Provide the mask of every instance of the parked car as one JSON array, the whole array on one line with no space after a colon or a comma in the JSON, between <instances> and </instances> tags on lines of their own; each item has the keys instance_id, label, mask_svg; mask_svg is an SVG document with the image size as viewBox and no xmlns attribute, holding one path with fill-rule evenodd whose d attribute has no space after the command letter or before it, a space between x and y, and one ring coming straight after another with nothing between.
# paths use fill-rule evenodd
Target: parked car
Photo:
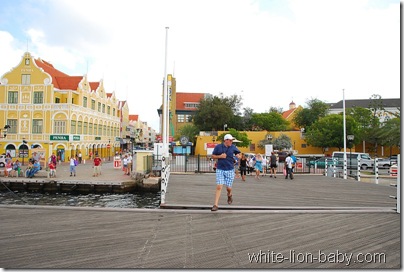
<instances>
[{"instance_id":1,"label":"parked car","mask_svg":"<svg viewBox=\"0 0 404 272\"><path fill-rule=\"evenodd\" d=\"M390 165L397 164L398 160L397 162L397 155L393 155L391 156L390 156L386 159L390 160Z\"/></svg>"},{"instance_id":2,"label":"parked car","mask_svg":"<svg viewBox=\"0 0 404 272\"><path fill-rule=\"evenodd\" d=\"M394 164L391 164L391 161L389 158L378 158L378 168L386 168L384 169L390 168L390 166Z\"/></svg>"},{"instance_id":3,"label":"parked car","mask_svg":"<svg viewBox=\"0 0 404 272\"><path fill-rule=\"evenodd\" d=\"M314 168L316 164L317 166L317 168L325 169L325 164L327 161L327 167L329 167L333 165L333 161L331 157L321 157L321 158L313 160L308 161L306 164L307 166L312 167Z\"/></svg>"},{"instance_id":4,"label":"parked car","mask_svg":"<svg viewBox=\"0 0 404 272\"><path fill-rule=\"evenodd\" d=\"M348 152L346 153L348 168L356 168L358 163L358 156L360 156L360 161L362 171L363 170L365 170L369 168L373 168L374 164L374 160L370 157L368 153L354 152ZM338 151L334 151L332 155L332 158L338 160L338 162L337 166L342 167L344 163L343 158L344 152Z\"/></svg>"}]
</instances>

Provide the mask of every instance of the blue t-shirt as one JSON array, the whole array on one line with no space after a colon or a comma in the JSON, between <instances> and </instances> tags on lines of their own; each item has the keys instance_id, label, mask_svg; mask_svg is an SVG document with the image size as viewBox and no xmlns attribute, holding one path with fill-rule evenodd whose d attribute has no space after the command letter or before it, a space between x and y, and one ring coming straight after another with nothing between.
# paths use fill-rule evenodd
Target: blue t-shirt
<instances>
[{"instance_id":1,"label":"blue t-shirt","mask_svg":"<svg viewBox=\"0 0 404 272\"><path fill-rule=\"evenodd\" d=\"M224 159L218 159L217 165L217 169L224 170L234 170L234 164L235 160L234 159L234 155L237 154L241 153L235 145L232 145L228 147L226 146L222 143L223 144L216 145L212 153L214 155L221 155L222 153L226 153L227 157Z\"/></svg>"}]
</instances>

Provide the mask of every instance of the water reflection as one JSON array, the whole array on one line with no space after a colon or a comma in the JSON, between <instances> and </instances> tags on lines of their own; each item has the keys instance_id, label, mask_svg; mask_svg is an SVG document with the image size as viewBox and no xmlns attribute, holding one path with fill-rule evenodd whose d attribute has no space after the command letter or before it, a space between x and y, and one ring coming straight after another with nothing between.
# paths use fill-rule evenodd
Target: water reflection
<instances>
[{"instance_id":1,"label":"water reflection","mask_svg":"<svg viewBox=\"0 0 404 272\"><path fill-rule=\"evenodd\" d=\"M18 192L19 193L11 192L0 192L0 204L19 205L34 205L65 206L88 207L128 208L152 208L150 209L158 208L160 203L160 193L153 193L147 192L128 194L89 194L85 195L79 194L50 194L46 193L42 194L38 193Z\"/></svg>"}]
</instances>

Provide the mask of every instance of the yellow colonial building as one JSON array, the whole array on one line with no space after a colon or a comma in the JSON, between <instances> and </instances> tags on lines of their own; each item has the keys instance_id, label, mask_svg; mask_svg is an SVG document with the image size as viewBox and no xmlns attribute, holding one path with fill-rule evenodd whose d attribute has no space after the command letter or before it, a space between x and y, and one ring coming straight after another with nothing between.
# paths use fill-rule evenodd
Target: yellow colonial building
<instances>
[{"instance_id":1,"label":"yellow colonial building","mask_svg":"<svg viewBox=\"0 0 404 272\"><path fill-rule=\"evenodd\" d=\"M127 103L120 103L113 93L106 93L102 82L89 82L86 75L82 76L70 76L56 69L49 63L40 59L34 59L29 52L25 52L19 64L1 77L0 92L0 125L2 135L0 139L0 153L10 152L12 156L26 161L31 155L32 149L43 150L42 154L46 159L54 152L60 161L66 161L72 156L82 154L83 159L88 159L90 155L98 154L102 157L107 158L122 148L122 140L126 133L122 131L121 123L128 123L121 118L128 118L129 112ZM8 127L5 137L3 127Z\"/></svg>"}]
</instances>

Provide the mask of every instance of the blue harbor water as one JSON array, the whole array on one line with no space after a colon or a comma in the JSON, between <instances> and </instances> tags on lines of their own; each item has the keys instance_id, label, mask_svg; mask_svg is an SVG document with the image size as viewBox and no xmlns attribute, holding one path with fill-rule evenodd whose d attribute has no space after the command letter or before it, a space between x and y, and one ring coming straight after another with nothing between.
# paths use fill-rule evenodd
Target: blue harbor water
<instances>
[{"instance_id":1,"label":"blue harbor water","mask_svg":"<svg viewBox=\"0 0 404 272\"><path fill-rule=\"evenodd\" d=\"M142 192L130 194L52 194L48 194L21 192L2 191L0 194L0 204L7 205L27 205L58 206L91 207L124 208L146 208L155 209L159 207L160 201L160 193Z\"/></svg>"}]
</instances>

